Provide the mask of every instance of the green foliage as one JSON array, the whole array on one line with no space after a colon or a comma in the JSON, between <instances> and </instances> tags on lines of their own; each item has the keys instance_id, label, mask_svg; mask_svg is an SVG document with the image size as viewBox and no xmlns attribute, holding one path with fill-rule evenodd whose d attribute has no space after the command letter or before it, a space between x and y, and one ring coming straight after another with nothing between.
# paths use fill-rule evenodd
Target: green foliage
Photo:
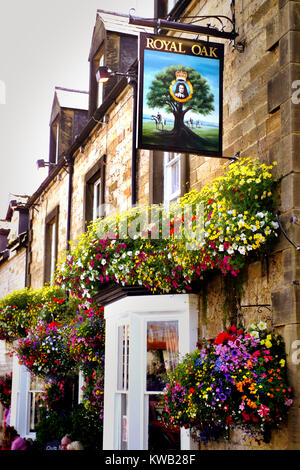
<instances>
[{"instance_id":1,"label":"green foliage","mask_svg":"<svg viewBox=\"0 0 300 470\"><path fill-rule=\"evenodd\" d=\"M45 286L38 289L26 288L15 291L0 300L0 339L11 342L17 339L26 337L28 330L35 327L40 320L50 323L52 320L63 322L73 315L80 300L72 297L68 298L65 291L59 286L54 285L52 286Z\"/></svg>"},{"instance_id":2,"label":"green foliage","mask_svg":"<svg viewBox=\"0 0 300 470\"><path fill-rule=\"evenodd\" d=\"M49 441L56 440L61 440L64 435L71 433L72 429L72 418L71 414L48 410L46 408L42 408L41 417L40 421L36 427L36 444L40 450L44 450L46 445Z\"/></svg>"},{"instance_id":3,"label":"green foliage","mask_svg":"<svg viewBox=\"0 0 300 470\"><path fill-rule=\"evenodd\" d=\"M214 99L214 95L210 91L210 87L206 79L202 77L202 75L192 68L181 65L171 66L156 75L152 82L149 93L147 95L147 105L153 108L158 106L163 107L169 112L176 113L177 109L182 107L182 104L177 102L171 97L169 89L171 83L175 78L175 72L179 70L184 71L188 73L188 79L192 84L194 92L192 98L186 103L186 110L193 110L202 114L202 115L206 115L213 111L214 107L213 103Z\"/></svg>"},{"instance_id":4,"label":"green foliage","mask_svg":"<svg viewBox=\"0 0 300 470\"><path fill-rule=\"evenodd\" d=\"M36 428L36 444L40 450L44 450L47 443L53 440L60 440L64 435L69 434L72 436L73 440L78 440L83 444L84 450L91 451L97 451L102 450L102 421L97 417L87 412L83 405L80 404L75 407L73 411L69 413L65 413L51 410L43 409L42 412L42 417Z\"/></svg>"}]
</instances>

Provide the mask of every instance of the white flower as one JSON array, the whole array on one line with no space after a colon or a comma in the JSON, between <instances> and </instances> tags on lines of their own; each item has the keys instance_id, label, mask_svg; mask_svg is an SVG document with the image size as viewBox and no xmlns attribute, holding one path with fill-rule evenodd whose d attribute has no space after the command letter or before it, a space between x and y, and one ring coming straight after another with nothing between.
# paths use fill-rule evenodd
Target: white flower
<instances>
[{"instance_id":1,"label":"white flower","mask_svg":"<svg viewBox=\"0 0 300 470\"><path fill-rule=\"evenodd\" d=\"M259 338L259 333L256 331L251 331L250 334L250 336L257 338Z\"/></svg>"},{"instance_id":2,"label":"white flower","mask_svg":"<svg viewBox=\"0 0 300 470\"><path fill-rule=\"evenodd\" d=\"M251 225L251 228L252 232L253 232L257 231L257 227L255 225Z\"/></svg>"},{"instance_id":3,"label":"white flower","mask_svg":"<svg viewBox=\"0 0 300 470\"><path fill-rule=\"evenodd\" d=\"M261 321L257 324L258 329L261 330L265 330L267 328L267 324L265 322Z\"/></svg>"},{"instance_id":4,"label":"white flower","mask_svg":"<svg viewBox=\"0 0 300 470\"><path fill-rule=\"evenodd\" d=\"M271 224L273 227L274 228L276 229L279 228L279 224L276 222L272 221Z\"/></svg>"},{"instance_id":5,"label":"white flower","mask_svg":"<svg viewBox=\"0 0 300 470\"><path fill-rule=\"evenodd\" d=\"M240 254L245 255L246 252L245 247L246 246L240 246L239 245L238 250L240 253Z\"/></svg>"},{"instance_id":6,"label":"white flower","mask_svg":"<svg viewBox=\"0 0 300 470\"><path fill-rule=\"evenodd\" d=\"M224 251L224 245L220 244L219 247L219 251Z\"/></svg>"},{"instance_id":7,"label":"white flower","mask_svg":"<svg viewBox=\"0 0 300 470\"><path fill-rule=\"evenodd\" d=\"M234 252L233 248L231 247L230 246L227 250L228 254L233 254Z\"/></svg>"},{"instance_id":8,"label":"white flower","mask_svg":"<svg viewBox=\"0 0 300 470\"><path fill-rule=\"evenodd\" d=\"M132 251L128 251L127 254L128 256L132 256Z\"/></svg>"},{"instance_id":9,"label":"white flower","mask_svg":"<svg viewBox=\"0 0 300 470\"><path fill-rule=\"evenodd\" d=\"M106 260L104 259L102 259L101 262L102 265L105 265L106 264Z\"/></svg>"}]
</instances>

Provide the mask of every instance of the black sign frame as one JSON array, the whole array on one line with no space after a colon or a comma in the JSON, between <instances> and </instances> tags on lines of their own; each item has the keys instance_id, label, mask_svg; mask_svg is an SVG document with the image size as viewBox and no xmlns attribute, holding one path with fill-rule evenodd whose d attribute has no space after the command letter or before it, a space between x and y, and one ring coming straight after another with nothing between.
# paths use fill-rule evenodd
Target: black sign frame
<instances>
[{"instance_id":1,"label":"black sign frame","mask_svg":"<svg viewBox=\"0 0 300 470\"><path fill-rule=\"evenodd\" d=\"M183 38L143 33L140 33L139 42L139 72L138 107L137 148L143 149L192 154L204 156L221 157L223 150L223 84L224 50L224 44L205 41L195 41ZM154 113L150 119L150 114L145 114L144 105L145 98L149 92L149 87L146 83L149 79L152 61L145 59L145 51L150 51L153 59L157 57L162 64L166 58L166 67L174 58L177 63L173 65L179 69L171 82L169 92L171 100L175 102L174 88L177 82L184 83L188 91L187 98L178 98L177 102L182 103L182 108L194 95L197 90L189 80L189 75L185 76L186 64L192 62L198 64L198 71L205 65L213 70L213 62L208 61L215 61L217 71L214 82L218 83L217 92L214 97L218 105L217 117L218 117L217 127L213 124L208 123L211 128L210 134L214 134L209 141L201 136L205 132L201 123L196 133L199 138L195 137L188 131L183 130L182 138L172 138L172 128L170 133L171 120L162 119L160 131L159 123L154 132L152 127L157 125ZM153 121L150 131L145 131L145 127L150 127L149 120ZM157 105L158 111L156 117L163 114ZM199 112L199 120L194 122L196 126L200 123L200 113ZM202 74L208 85L210 81ZM175 113L174 115L173 132L175 128ZM209 136L209 128L206 132ZM170 53L175 54L170 57Z\"/></svg>"}]
</instances>

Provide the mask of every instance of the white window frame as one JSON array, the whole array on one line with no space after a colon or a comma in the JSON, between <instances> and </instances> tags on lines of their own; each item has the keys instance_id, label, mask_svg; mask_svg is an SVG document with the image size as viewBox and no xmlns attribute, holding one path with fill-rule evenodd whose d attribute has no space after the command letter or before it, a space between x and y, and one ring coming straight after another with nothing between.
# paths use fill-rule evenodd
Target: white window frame
<instances>
[{"instance_id":1,"label":"white window frame","mask_svg":"<svg viewBox=\"0 0 300 470\"><path fill-rule=\"evenodd\" d=\"M31 386L32 378L30 374L29 379L28 399L28 408L27 427L27 434L29 435L34 433L35 435L35 431L31 431L31 420L32 408L31 403L34 403L35 406L35 396L37 393L41 393L44 391L41 389L31 389ZM31 399L31 395L32 397L32 402Z\"/></svg>"},{"instance_id":2,"label":"white window frame","mask_svg":"<svg viewBox=\"0 0 300 470\"><path fill-rule=\"evenodd\" d=\"M101 195L101 190L102 190L101 186L102 182L101 183L101 178L98 178L93 185L93 208L92 219L93 221L97 219L102 215L100 215Z\"/></svg>"},{"instance_id":3,"label":"white window frame","mask_svg":"<svg viewBox=\"0 0 300 470\"><path fill-rule=\"evenodd\" d=\"M174 295L158 295L129 297L123 298L105 307L104 312L106 322L105 369L104 404L104 419L103 450L120 450L120 401L117 388L118 360L118 327L124 322L128 324L130 329L129 366L128 407L127 420L128 450L148 450L148 405L149 395L154 393L146 390L147 338L147 321L178 321L179 341L179 354L185 354L195 349L198 338L198 308L199 302L198 295L192 294L176 294ZM191 449L193 444L187 432L182 429L181 436L181 448L187 450Z\"/></svg>"},{"instance_id":4,"label":"white window frame","mask_svg":"<svg viewBox=\"0 0 300 470\"><path fill-rule=\"evenodd\" d=\"M97 94L97 108L99 108L101 106L103 102L103 98L104 84L105 83L102 82L98 83ZM98 67L103 66L104 66L104 55L103 52L99 59L98 63Z\"/></svg>"},{"instance_id":5,"label":"white window frame","mask_svg":"<svg viewBox=\"0 0 300 470\"><path fill-rule=\"evenodd\" d=\"M181 195L181 172L182 158L182 154L178 153L168 152L164 152L164 203L167 207L171 203L176 201ZM172 193L172 183L173 183L172 179L173 175L172 170L175 165L178 165L179 181L178 190ZM174 155L174 159L173 157L169 162L169 155Z\"/></svg>"},{"instance_id":6,"label":"white window frame","mask_svg":"<svg viewBox=\"0 0 300 470\"><path fill-rule=\"evenodd\" d=\"M52 286L53 282L53 275L55 271L56 263L56 248L57 238L56 240L57 232L57 223L56 218L51 224L50 222L51 238L51 244L50 251L51 249L50 256L50 283Z\"/></svg>"}]
</instances>

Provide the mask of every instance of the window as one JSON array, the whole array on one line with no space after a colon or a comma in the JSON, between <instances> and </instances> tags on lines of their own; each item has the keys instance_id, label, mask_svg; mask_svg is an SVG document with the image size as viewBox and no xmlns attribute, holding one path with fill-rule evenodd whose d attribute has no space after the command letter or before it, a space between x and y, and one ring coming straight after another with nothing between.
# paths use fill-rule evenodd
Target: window
<instances>
[{"instance_id":1,"label":"window","mask_svg":"<svg viewBox=\"0 0 300 470\"><path fill-rule=\"evenodd\" d=\"M129 325L124 324L118 327L118 368L117 391L117 396L120 408L120 419L119 428L120 430L118 438L119 442L118 445L121 450L127 450L128 440L128 393L129 371Z\"/></svg>"},{"instance_id":2,"label":"window","mask_svg":"<svg viewBox=\"0 0 300 470\"><path fill-rule=\"evenodd\" d=\"M86 225L100 217L104 217L104 197L105 175L105 154L91 169L85 176L85 219Z\"/></svg>"},{"instance_id":3,"label":"window","mask_svg":"<svg viewBox=\"0 0 300 470\"><path fill-rule=\"evenodd\" d=\"M52 283L52 280L56 265L57 254L58 238L58 206L48 215L46 219L45 236L45 246L44 269L44 283Z\"/></svg>"},{"instance_id":4,"label":"window","mask_svg":"<svg viewBox=\"0 0 300 470\"><path fill-rule=\"evenodd\" d=\"M106 326L104 405L104 434L103 449L128 450L169 450L188 449L190 445L189 437L176 428L170 430L162 420L161 398L166 382L166 372L174 370L179 357L194 349L198 338L198 297L194 295L181 294L177 295L131 296L120 299L105 306L104 311Z\"/></svg>"},{"instance_id":5,"label":"window","mask_svg":"<svg viewBox=\"0 0 300 470\"><path fill-rule=\"evenodd\" d=\"M164 155L164 199L165 205L175 201L179 197L181 196L181 154L177 153L167 152Z\"/></svg>"},{"instance_id":6,"label":"window","mask_svg":"<svg viewBox=\"0 0 300 470\"><path fill-rule=\"evenodd\" d=\"M98 83L97 100L97 107L100 107L103 101L103 94L104 84L102 83ZM96 67L96 71L100 66L104 66L104 55L102 54L100 58L100 59L97 60L98 64L97 69Z\"/></svg>"},{"instance_id":7,"label":"window","mask_svg":"<svg viewBox=\"0 0 300 470\"><path fill-rule=\"evenodd\" d=\"M42 397L43 393L43 381L39 377L31 376L30 380L29 401L29 432L35 432L37 423L39 423L41 415L41 409L44 405L44 401Z\"/></svg>"},{"instance_id":8,"label":"window","mask_svg":"<svg viewBox=\"0 0 300 470\"><path fill-rule=\"evenodd\" d=\"M51 126L50 135L50 162L55 163L57 163L59 158L59 154L60 128L59 118L58 116Z\"/></svg>"}]
</instances>

